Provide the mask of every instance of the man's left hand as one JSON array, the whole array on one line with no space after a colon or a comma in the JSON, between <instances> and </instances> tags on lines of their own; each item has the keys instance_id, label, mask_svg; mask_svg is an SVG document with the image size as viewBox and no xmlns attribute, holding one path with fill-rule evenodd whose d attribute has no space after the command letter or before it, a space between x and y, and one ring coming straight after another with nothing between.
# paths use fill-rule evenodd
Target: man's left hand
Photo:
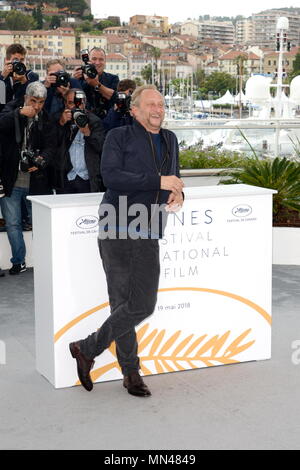
<instances>
[{"instance_id":1,"label":"man's left hand","mask_svg":"<svg viewBox=\"0 0 300 470\"><path fill-rule=\"evenodd\" d=\"M91 135L91 131L88 124L83 128L80 128L79 126L80 133L81 131L83 135L87 137L89 137Z\"/></svg>"},{"instance_id":2,"label":"man's left hand","mask_svg":"<svg viewBox=\"0 0 300 470\"><path fill-rule=\"evenodd\" d=\"M19 75L15 73L13 73L13 80L14 82L18 82L22 84L24 84L28 81L26 75Z\"/></svg>"},{"instance_id":3,"label":"man's left hand","mask_svg":"<svg viewBox=\"0 0 300 470\"><path fill-rule=\"evenodd\" d=\"M87 84L94 88L97 86L100 86L100 81L99 83L98 77L97 77L93 79L86 76L85 75L85 80Z\"/></svg>"},{"instance_id":4,"label":"man's left hand","mask_svg":"<svg viewBox=\"0 0 300 470\"><path fill-rule=\"evenodd\" d=\"M182 193L176 193L171 192L168 199L166 209L167 212L176 212L180 210L184 202Z\"/></svg>"}]
</instances>

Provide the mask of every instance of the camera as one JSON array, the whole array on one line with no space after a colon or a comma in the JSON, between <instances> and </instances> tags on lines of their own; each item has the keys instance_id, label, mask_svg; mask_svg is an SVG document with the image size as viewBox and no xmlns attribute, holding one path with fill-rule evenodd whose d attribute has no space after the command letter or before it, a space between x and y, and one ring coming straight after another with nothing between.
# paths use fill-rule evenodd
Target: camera
<instances>
[{"instance_id":1,"label":"camera","mask_svg":"<svg viewBox=\"0 0 300 470\"><path fill-rule=\"evenodd\" d=\"M81 51L82 57L82 61L83 61L85 65L81 66L81 68L80 68L83 72L85 74L90 78L95 79L98 74L97 70L94 64L90 64L89 61L89 55L88 50L83 50Z\"/></svg>"},{"instance_id":2,"label":"camera","mask_svg":"<svg viewBox=\"0 0 300 470\"><path fill-rule=\"evenodd\" d=\"M84 110L80 109L80 104L84 103L85 95L82 91L75 91L74 100L75 108L71 110L73 120L76 125L81 128L85 127L88 123L88 118L87 114Z\"/></svg>"},{"instance_id":3,"label":"camera","mask_svg":"<svg viewBox=\"0 0 300 470\"><path fill-rule=\"evenodd\" d=\"M131 97L130 93L128 96L127 94L122 92L118 92L116 98L116 103L118 110L119 111L125 114L128 113L129 113L130 109Z\"/></svg>"},{"instance_id":4,"label":"camera","mask_svg":"<svg viewBox=\"0 0 300 470\"><path fill-rule=\"evenodd\" d=\"M43 169L46 167L46 163L45 159L41 156L39 154L39 150L35 151L29 150L25 150L21 152L20 167L21 171L26 173L29 169L30 168L35 166L39 169Z\"/></svg>"},{"instance_id":5,"label":"camera","mask_svg":"<svg viewBox=\"0 0 300 470\"><path fill-rule=\"evenodd\" d=\"M17 59L14 59L11 63L13 67L13 72L17 74L18 75L25 75L27 70L25 64Z\"/></svg>"},{"instance_id":6,"label":"camera","mask_svg":"<svg viewBox=\"0 0 300 470\"><path fill-rule=\"evenodd\" d=\"M58 87L62 86L67 87L70 82L70 75L66 72L62 70L62 71L55 72L50 74L51 76L55 76L57 77L56 82L51 85L53 87Z\"/></svg>"}]
</instances>

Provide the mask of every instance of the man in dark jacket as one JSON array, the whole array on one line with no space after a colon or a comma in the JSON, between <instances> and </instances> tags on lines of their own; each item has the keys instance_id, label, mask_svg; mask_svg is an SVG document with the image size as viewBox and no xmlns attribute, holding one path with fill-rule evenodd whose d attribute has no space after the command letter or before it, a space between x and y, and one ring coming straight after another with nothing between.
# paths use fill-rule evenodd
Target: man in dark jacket
<instances>
[{"instance_id":1,"label":"man in dark jacket","mask_svg":"<svg viewBox=\"0 0 300 470\"><path fill-rule=\"evenodd\" d=\"M94 47L89 51L89 63L94 65L98 74L95 78L91 78L84 74L81 68L77 68L73 74L73 77L81 81L81 85L87 96L87 107L95 114L102 119L106 116L110 108L114 105L116 97L116 92L119 81L119 76L104 71L106 64L106 54L104 50L100 48Z\"/></svg>"},{"instance_id":2,"label":"man in dark jacket","mask_svg":"<svg viewBox=\"0 0 300 470\"><path fill-rule=\"evenodd\" d=\"M47 98L45 104L45 108L49 115L53 115L64 110L64 98L66 94L70 88L81 88L81 85L79 81L73 78L72 79L65 69L65 64L63 60L59 59L52 59L47 62L46 66L46 70L47 74L45 79L43 83L47 89Z\"/></svg>"},{"instance_id":3,"label":"man in dark jacket","mask_svg":"<svg viewBox=\"0 0 300 470\"><path fill-rule=\"evenodd\" d=\"M112 341L116 342L118 359L124 378L123 384L130 394L144 397L152 395L139 374L139 359L137 353L138 348L135 330L135 326L153 313L156 302L160 268L158 237L163 235L152 231L152 205L157 212L162 209L175 210L183 204L183 184L179 176L178 153L178 144L175 134L170 131L160 129L164 116L164 99L154 86L148 85L136 89L132 97L132 113L136 121L132 126L124 126L110 131L104 145L101 168L104 181L107 189L99 210L100 224L104 229L99 231L99 247L106 276L111 310L111 314L99 329L84 339L70 344L71 355L76 359L78 375L82 385L89 391L94 387L89 373L94 364L94 358L108 348ZM135 233L130 230L129 213L147 212L146 227L140 227L137 223ZM116 213L116 217L105 217L108 212ZM121 198L125 198L127 202L125 210ZM103 225L106 219L108 224Z\"/></svg>"},{"instance_id":4,"label":"man in dark jacket","mask_svg":"<svg viewBox=\"0 0 300 470\"><path fill-rule=\"evenodd\" d=\"M113 107L110 108L106 116L102 121L104 128L106 132L114 128L123 126L128 125L132 125L133 121L133 118L130 112L130 108L131 96L135 89L136 89L136 85L135 81L128 79L124 79L119 82L117 89L117 93L116 102Z\"/></svg>"},{"instance_id":5,"label":"man in dark jacket","mask_svg":"<svg viewBox=\"0 0 300 470\"><path fill-rule=\"evenodd\" d=\"M2 214L6 222L7 233L12 251L11 261L13 265L9 272L14 275L26 270L25 259L26 250L22 231L21 200L27 201L27 207L30 213L32 208L26 199L27 194L39 195L52 193L49 173L51 162L56 151L56 142L55 127L51 125L47 114L43 109L47 93L46 88L39 82L35 82L28 85L24 100L17 100L9 103L0 115L0 134L2 151L0 172L5 194L0 200Z\"/></svg>"},{"instance_id":6,"label":"man in dark jacket","mask_svg":"<svg viewBox=\"0 0 300 470\"><path fill-rule=\"evenodd\" d=\"M55 186L57 193L80 193L105 191L100 173L100 161L104 139L104 130L100 119L92 113L85 109L86 98L84 92L79 89L70 89L65 96L65 109L61 115L57 123L58 133L58 151L55 161L56 182Z\"/></svg>"},{"instance_id":7,"label":"man in dark jacket","mask_svg":"<svg viewBox=\"0 0 300 470\"><path fill-rule=\"evenodd\" d=\"M39 80L39 76L31 70L26 68L25 63L26 49L20 44L11 44L6 51L6 56L4 66L2 71L0 74L0 81L3 81L5 85L6 91L5 103L8 103L13 100L18 99L23 99L28 85L33 82ZM0 104L0 111L5 107ZM18 69L15 72L14 69Z\"/></svg>"}]
</instances>

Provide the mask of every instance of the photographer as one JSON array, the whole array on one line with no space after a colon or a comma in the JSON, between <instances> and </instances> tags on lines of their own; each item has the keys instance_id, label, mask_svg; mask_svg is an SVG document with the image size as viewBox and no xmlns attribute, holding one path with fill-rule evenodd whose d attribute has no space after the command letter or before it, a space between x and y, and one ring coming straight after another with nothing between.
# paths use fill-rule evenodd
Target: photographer
<instances>
[{"instance_id":1,"label":"photographer","mask_svg":"<svg viewBox=\"0 0 300 470\"><path fill-rule=\"evenodd\" d=\"M15 99L22 99L25 94L27 86L30 83L39 80L39 76L30 70L27 70L25 64L26 49L20 44L13 44L7 47L5 61L3 70L0 74L0 80L5 83L6 91L6 103L7 103ZM0 105L0 112L4 107L4 105Z\"/></svg>"},{"instance_id":2,"label":"photographer","mask_svg":"<svg viewBox=\"0 0 300 470\"><path fill-rule=\"evenodd\" d=\"M51 163L56 152L56 142L55 127L50 123L48 115L43 109L47 94L47 90L41 82L35 82L28 85L24 99L10 102L0 115L0 135L2 151L1 166L0 171L5 194L0 200L2 214L6 222L7 235L11 246L12 254L11 261L13 265L9 272L11 274L18 274L26 270L25 259L26 250L23 237L21 208L22 200L27 204L28 212L31 213L31 205L26 199L28 194L40 195L52 193L50 177Z\"/></svg>"},{"instance_id":3,"label":"photographer","mask_svg":"<svg viewBox=\"0 0 300 470\"><path fill-rule=\"evenodd\" d=\"M60 112L64 109L64 97L70 88L81 88L81 85L79 81L71 77L65 70L65 65L63 61L58 59L54 59L47 62L46 67L47 75L44 84L47 89L47 98L45 104L45 108L47 112L51 115Z\"/></svg>"},{"instance_id":4,"label":"photographer","mask_svg":"<svg viewBox=\"0 0 300 470\"><path fill-rule=\"evenodd\" d=\"M76 193L97 192L105 190L100 174L100 161L104 139L104 132L101 120L91 112L86 110L86 97L83 91L79 89L70 89L65 96L65 109L61 115L57 123L58 131L58 143L59 151L55 162L56 182L55 186L57 193Z\"/></svg>"},{"instance_id":5,"label":"photographer","mask_svg":"<svg viewBox=\"0 0 300 470\"><path fill-rule=\"evenodd\" d=\"M81 81L82 88L85 92L87 99L87 106L92 112L102 119L105 117L108 111L115 103L115 94L119 80L118 76L104 71L106 63L106 54L103 49L95 47L89 53L89 62L86 60L86 51L82 51L82 59L86 66L88 63L94 66L97 72L95 78L90 77L84 72L83 67L77 68L73 74L73 77Z\"/></svg>"},{"instance_id":6,"label":"photographer","mask_svg":"<svg viewBox=\"0 0 300 470\"><path fill-rule=\"evenodd\" d=\"M133 121L133 118L130 111L131 96L136 88L136 84L134 80L124 79L119 82L117 90L116 102L113 107L109 109L107 116L103 120L103 125L106 132L114 128L119 127L126 125L132 125Z\"/></svg>"}]
</instances>

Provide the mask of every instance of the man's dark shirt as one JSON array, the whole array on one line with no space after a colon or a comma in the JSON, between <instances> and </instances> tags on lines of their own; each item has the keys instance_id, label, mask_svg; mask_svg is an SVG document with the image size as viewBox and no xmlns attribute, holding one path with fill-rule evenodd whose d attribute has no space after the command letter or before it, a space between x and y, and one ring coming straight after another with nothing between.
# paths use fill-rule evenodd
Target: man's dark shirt
<instances>
[{"instance_id":1,"label":"man's dark shirt","mask_svg":"<svg viewBox=\"0 0 300 470\"><path fill-rule=\"evenodd\" d=\"M95 114L102 119L106 116L109 109L113 106L115 102L115 93L110 100L105 99L101 94L101 93L94 90L94 87L90 86L83 78L81 82L82 87L86 94L87 100L87 108L91 110ZM98 78L100 83L106 87L112 89L116 91L119 81L119 76L105 72L103 72Z\"/></svg>"},{"instance_id":2,"label":"man's dark shirt","mask_svg":"<svg viewBox=\"0 0 300 470\"><path fill-rule=\"evenodd\" d=\"M0 72L0 80L5 83L6 91L6 104L16 99L17 100L21 99L25 96L27 86L31 83L39 80L39 75L29 69L26 74L27 78L27 81L24 85L19 82L12 82L10 75L4 79L3 75ZM5 105L0 105L0 110L1 112Z\"/></svg>"},{"instance_id":3,"label":"man's dark shirt","mask_svg":"<svg viewBox=\"0 0 300 470\"><path fill-rule=\"evenodd\" d=\"M46 111L47 111L49 115L53 115L57 113L62 112L65 108L64 98L63 97L61 93L57 92L57 91L56 87L50 87L48 88L47 89L47 96L44 107ZM71 78L70 81L70 88L77 88L82 89L82 86L80 81L73 78Z\"/></svg>"}]
</instances>

